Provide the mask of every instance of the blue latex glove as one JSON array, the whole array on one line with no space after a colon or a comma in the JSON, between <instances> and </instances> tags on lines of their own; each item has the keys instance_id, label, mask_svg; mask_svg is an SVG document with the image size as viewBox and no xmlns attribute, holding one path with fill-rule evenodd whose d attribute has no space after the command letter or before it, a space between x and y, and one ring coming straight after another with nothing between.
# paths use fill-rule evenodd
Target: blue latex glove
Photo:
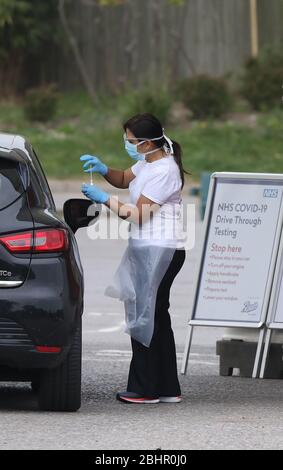
<instances>
[{"instance_id":1,"label":"blue latex glove","mask_svg":"<svg viewBox=\"0 0 283 470\"><path fill-rule=\"evenodd\" d=\"M99 188L94 185L87 184L83 184L82 187L82 191L85 196L91 200L98 203L106 203L109 199L110 198L109 194L105 192Z\"/></svg>"},{"instance_id":2,"label":"blue latex glove","mask_svg":"<svg viewBox=\"0 0 283 470\"><path fill-rule=\"evenodd\" d=\"M91 172L95 172L100 174L104 177L106 175L108 171L108 167L104 164L101 161L98 157L90 155L87 154L80 157L81 162L85 162L83 166L84 171L88 173Z\"/></svg>"}]
</instances>

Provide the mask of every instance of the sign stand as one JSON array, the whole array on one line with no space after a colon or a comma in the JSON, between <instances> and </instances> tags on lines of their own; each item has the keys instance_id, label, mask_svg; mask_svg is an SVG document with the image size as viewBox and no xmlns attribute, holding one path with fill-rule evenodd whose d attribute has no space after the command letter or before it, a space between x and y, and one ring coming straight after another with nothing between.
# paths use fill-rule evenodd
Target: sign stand
<instances>
[{"instance_id":1,"label":"sign stand","mask_svg":"<svg viewBox=\"0 0 283 470\"><path fill-rule=\"evenodd\" d=\"M270 300L269 311L267 319L267 330L264 349L260 373L260 378L264 378L266 369L270 346L271 344L273 333L276 330L283 330L283 233L280 240L280 241L277 259L277 262L274 274L274 280L271 293Z\"/></svg>"},{"instance_id":2,"label":"sign stand","mask_svg":"<svg viewBox=\"0 0 283 470\"><path fill-rule=\"evenodd\" d=\"M263 353L267 356L269 350L263 352L263 348L265 343L265 349L267 345L266 341L264 344L265 328L261 328L260 330L257 348L252 376L252 378L257 378L259 373L259 367L261 358ZM188 332L185 344L185 348L183 356L181 371L182 376L187 374L189 358L192 343L193 333L194 326L189 324L188 328ZM272 331L268 329L267 334ZM263 361L265 356L263 354ZM269 340L271 340L271 335Z\"/></svg>"},{"instance_id":3,"label":"sign stand","mask_svg":"<svg viewBox=\"0 0 283 470\"><path fill-rule=\"evenodd\" d=\"M181 373L186 375L194 330L194 326L235 327L259 329L259 335L252 377L257 378L262 354L267 355L267 341L263 352L266 329L265 325L268 309L269 298L272 285L283 221L283 174L216 172L211 175L206 209L203 223L204 229L202 235L202 252L199 263L195 286L192 313L189 323L184 352Z\"/></svg>"},{"instance_id":4,"label":"sign stand","mask_svg":"<svg viewBox=\"0 0 283 470\"><path fill-rule=\"evenodd\" d=\"M266 367L268 356L270 346L272 337L273 330L269 329L267 329L266 337L265 339L265 343L262 361L260 372L260 378L264 378Z\"/></svg>"},{"instance_id":5,"label":"sign stand","mask_svg":"<svg viewBox=\"0 0 283 470\"><path fill-rule=\"evenodd\" d=\"M252 378L257 378L259 373L259 367L262 355L264 345L264 341L266 328L264 326L260 331L258 342L255 359L253 371L252 376Z\"/></svg>"},{"instance_id":6,"label":"sign stand","mask_svg":"<svg viewBox=\"0 0 283 470\"><path fill-rule=\"evenodd\" d=\"M192 342L193 332L193 326L189 325L188 328L187 339L186 337L185 347L182 364L181 373L181 374L186 375L187 371L188 363L190 352Z\"/></svg>"}]
</instances>

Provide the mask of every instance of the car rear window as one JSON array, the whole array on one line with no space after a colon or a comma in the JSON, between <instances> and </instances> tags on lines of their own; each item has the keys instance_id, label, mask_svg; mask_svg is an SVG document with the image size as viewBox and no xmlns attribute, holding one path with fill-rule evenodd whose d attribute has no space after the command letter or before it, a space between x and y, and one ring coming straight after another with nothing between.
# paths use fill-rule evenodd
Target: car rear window
<instances>
[{"instance_id":1,"label":"car rear window","mask_svg":"<svg viewBox=\"0 0 283 470\"><path fill-rule=\"evenodd\" d=\"M0 158L0 211L12 203L22 194L24 190L21 178L19 171L19 164L15 162L10 161L4 158Z\"/></svg>"}]
</instances>

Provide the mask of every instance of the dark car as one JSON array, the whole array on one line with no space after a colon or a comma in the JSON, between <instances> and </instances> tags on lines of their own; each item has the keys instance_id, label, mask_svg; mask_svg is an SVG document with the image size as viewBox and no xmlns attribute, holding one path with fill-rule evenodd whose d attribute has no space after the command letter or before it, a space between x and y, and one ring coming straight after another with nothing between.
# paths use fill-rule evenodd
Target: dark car
<instances>
[{"instance_id":1,"label":"dark car","mask_svg":"<svg viewBox=\"0 0 283 470\"><path fill-rule=\"evenodd\" d=\"M57 212L50 189L38 159L31 145L23 137L4 134L0 134L0 381L31 381L33 390L38 393L39 409L54 411L77 411L81 406L81 364L83 295L84 291L82 266L74 233L80 227L86 226L99 215L98 208L86 199L72 199L65 202L64 209L64 222ZM90 206L94 209L94 214L89 216Z\"/></svg>"}]
</instances>

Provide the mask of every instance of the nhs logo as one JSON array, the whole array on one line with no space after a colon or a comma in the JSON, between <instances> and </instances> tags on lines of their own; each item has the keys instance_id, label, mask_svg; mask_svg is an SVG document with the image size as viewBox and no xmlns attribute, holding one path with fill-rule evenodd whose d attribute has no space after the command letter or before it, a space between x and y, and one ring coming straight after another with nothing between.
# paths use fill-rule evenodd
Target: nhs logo
<instances>
[{"instance_id":1,"label":"nhs logo","mask_svg":"<svg viewBox=\"0 0 283 470\"><path fill-rule=\"evenodd\" d=\"M264 189L263 193L263 197L265 197L276 198L278 195L278 189L273 189L267 188L265 189Z\"/></svg>"}]
</instances>

